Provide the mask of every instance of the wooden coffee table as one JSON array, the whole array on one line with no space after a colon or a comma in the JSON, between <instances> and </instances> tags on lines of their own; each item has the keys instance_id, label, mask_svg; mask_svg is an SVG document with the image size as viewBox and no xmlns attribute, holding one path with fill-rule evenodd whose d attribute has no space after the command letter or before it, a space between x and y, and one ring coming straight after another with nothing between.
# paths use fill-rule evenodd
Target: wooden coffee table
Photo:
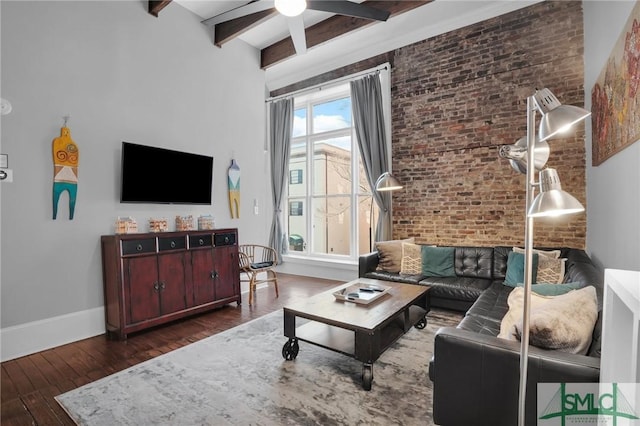
<instances>
[{"instance_id":1,"label":"wooden coffee table","mask_svg":"<svg viewBox=\"0 0 640 426\"><path fill-rule=\"evenodd\" d=\"M370 390L373 379L373 370L372 365L386 349L413 326L422 330L427 324L426 315L430 311L429 286L405 284L379 280L360 278L310 298L300 303L284 307L284 335L290 339L283 345L282 354L286 360L294 360L298 354L300 340L353 357L363 363L362 378L364 390ZM386 294L368 305L337 300L332 293L359 283L390 287ZM296 318L303 318L309 320L296 328Z\"/></svg>"}]
</instances>

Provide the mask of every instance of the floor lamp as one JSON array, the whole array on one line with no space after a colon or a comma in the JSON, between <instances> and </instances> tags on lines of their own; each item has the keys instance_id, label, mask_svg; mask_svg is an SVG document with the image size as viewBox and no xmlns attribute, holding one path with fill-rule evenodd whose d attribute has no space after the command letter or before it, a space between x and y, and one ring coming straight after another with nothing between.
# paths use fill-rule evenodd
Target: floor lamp
<instances>
[{"instance_id":1,"label":"floor lamp","mask_svg":"<svg viewBox=\"0 0 640 426\"><path fill-rule=\"evenodd\" d=\"M584 211L584 207L574 197L562 190L557 170L549 168L540 171L539 182L535 182L534 169L542 169L550 153L546 141L558 136L589 116L590 112L581 108L569 105L562 105L549 89L545 88L536 92L527 98L527 133L524 143L521 139L513 146L501 147L500 155L511 160L511 165L518 171L526 174L525 239L523 322L521 334L518 426L525 426L526 393L529 343L530 298L532 279L534 218L538 217L557 216ZM535 136L535 117L537 111L541 114L538 137ZM535 188L539 186L539 194L534 198Z\"/></svg>"},{"instance_id":2,"label":"floor lamp","mask_svg":"<svg viewBox=\"0 0 640 426\"><path fill-rule=\"evenodd\" d=\"M389 192L398 190L403 188L402 184L389 172L383 172L378 178L376 182L374 187L375 191L384 192L389 191ZM372 194L370 213L369 231L370 249L371 253L373 250L374 237L373 236L373 216L375 200Z\"/></svg>"}]
</instances>

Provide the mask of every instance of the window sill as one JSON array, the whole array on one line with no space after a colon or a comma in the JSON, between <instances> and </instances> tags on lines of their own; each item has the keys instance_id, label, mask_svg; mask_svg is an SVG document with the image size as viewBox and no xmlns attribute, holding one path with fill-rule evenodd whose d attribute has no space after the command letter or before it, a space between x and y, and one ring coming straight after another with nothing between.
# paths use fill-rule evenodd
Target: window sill
<instances>
[{"instance_id":1,"label":"window sill","mask_svg":"<svg viewBox=\"0 0 640 426\"><path fill-rule=\"evenodd\" d=\"M358 270L358 266L357 261L351 260L343 260L320 258L313 258L288 254L283 256L283 263L278 266L276 271L296 275L309 276L319 278L332 279L346 281L350 281L357 278Z\"/></svg>"}]
</instances>

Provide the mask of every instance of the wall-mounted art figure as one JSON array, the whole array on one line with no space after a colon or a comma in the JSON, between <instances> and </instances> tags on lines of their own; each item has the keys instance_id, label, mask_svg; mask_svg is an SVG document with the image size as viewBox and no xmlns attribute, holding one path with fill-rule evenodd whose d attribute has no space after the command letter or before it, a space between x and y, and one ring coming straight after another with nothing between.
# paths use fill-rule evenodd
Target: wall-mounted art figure
<instances>
[{"instance_id":1,"label":"wall-mounted art figure","mask_svg":"<svg viewBox=\"0 0 640 426\"><path fill-rule=\"evenodd\" d=\"M66 118L65 124L60 130L60 136L54 139L52 145L54 169L53 196L53 219L57 219L58 203L61 195L64 191L68 191L69 201L69 219L73 220L76 202L78 178L79 151L77 146L71 138L70 129L66 127Z\"/></svg>"},{"instance_id":2,"label":"wall-mounted art figure","mask_svg":"<svg viewBox=\"0 0 640 426\"><path fill-rule=\"evenodd\" d=\"M231 214L231 218L239 218L240 214L240 169L234 158L232 160L231 164L228 170L228 193L230 210Z\"/></svg>"}]
</instances>

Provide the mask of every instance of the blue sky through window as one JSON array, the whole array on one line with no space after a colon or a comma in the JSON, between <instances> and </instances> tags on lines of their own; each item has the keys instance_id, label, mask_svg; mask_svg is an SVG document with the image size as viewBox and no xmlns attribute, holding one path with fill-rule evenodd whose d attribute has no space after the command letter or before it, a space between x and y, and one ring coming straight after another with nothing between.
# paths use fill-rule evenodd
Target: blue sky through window
<instances>
[{"instance_id":1,"label":"blue sky through window","mask_svg":"<svg viewBox=\"0 0 640 426\"><path fill-rule=\"evenodd\" d=\"M313 122L313 133L316 134L334 130L344 129L351 127L351 101L350 97L346 97L339 99L314 105L312 106ZM303 136L307 134L307 111L305 107L294 110L293 137Z\"/></svg>"}]
</instances>

